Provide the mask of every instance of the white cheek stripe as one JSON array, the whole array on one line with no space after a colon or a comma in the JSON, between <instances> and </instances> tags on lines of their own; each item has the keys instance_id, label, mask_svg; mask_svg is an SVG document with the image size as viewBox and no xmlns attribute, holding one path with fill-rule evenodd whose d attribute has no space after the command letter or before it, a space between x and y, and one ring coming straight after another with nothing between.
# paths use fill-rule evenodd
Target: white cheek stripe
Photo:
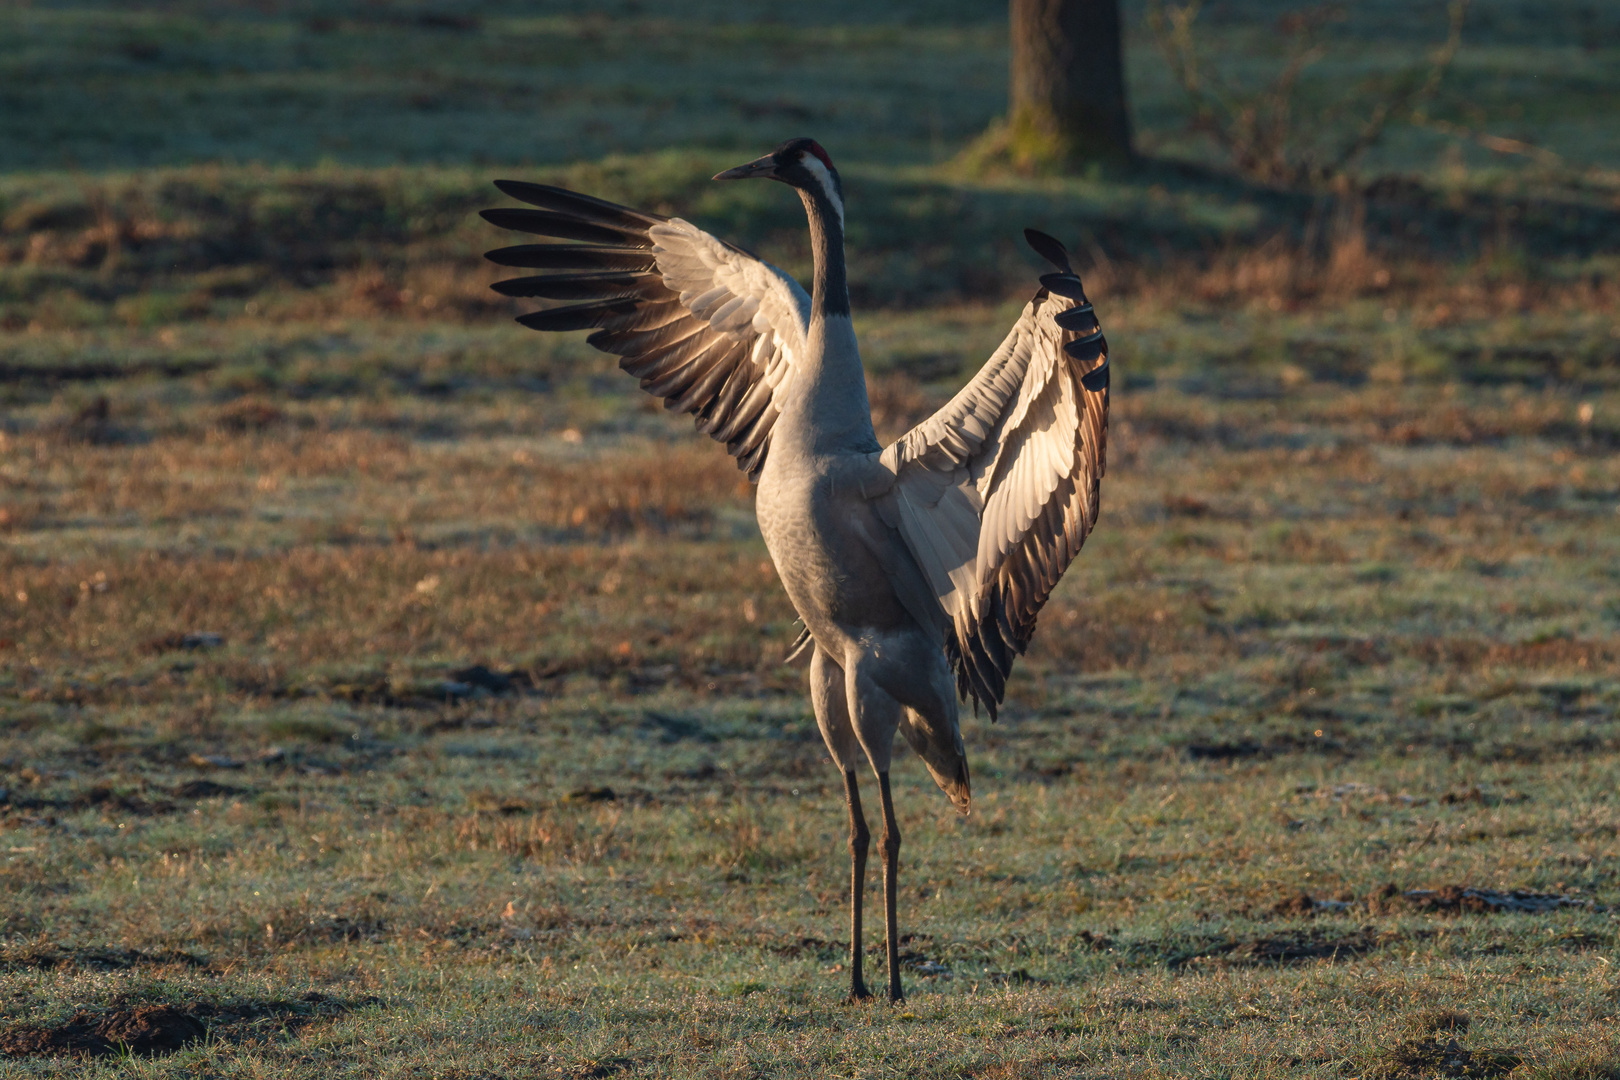
<instances>
[{"instance_id":1,"label":"white cheek stripe","mask_svg":"<svg viewBox=\"0 0 1620 1080\"><path fill-rule=\"evenodd\" d=\"M844 208L830 172L820 159L813 154L806 153L802 159L802 163L817 180L828 200L836 210L841 228L844 223Z\"/></svg>"}]
</instances>

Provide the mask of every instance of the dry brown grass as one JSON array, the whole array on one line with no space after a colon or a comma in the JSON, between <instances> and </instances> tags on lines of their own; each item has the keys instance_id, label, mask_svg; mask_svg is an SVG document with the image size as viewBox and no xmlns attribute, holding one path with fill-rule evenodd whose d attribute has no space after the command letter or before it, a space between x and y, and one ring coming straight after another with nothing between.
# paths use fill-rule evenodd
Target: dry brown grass
<instances>
[{"instance_id":1,"label":"dry brown grass","mask_svg":"<svg viewBox=\"0 0 1620 1080\"><path fill-rule=\"evenodd\" d=\"M332 318L367 318L386 317L417 322L478 321L513 312L513 302L489 290L492 273L499 273L483 261L463 261L414 264L399 268L364 266L338 272L328 288L304 294L269 311L275 317L290 321Z\"/></svg>"},{"instance_id":2,"label":"dry brown grass","mask_svg":"<svg viewBox=\"0 0 1620 1080\"><path fill-rule=\"evenodd\" d=\"M259 396L193 414L133 413L145 441L102 443L62 437L52 425L6 440L6 528L14 543L3 576L13 626L5 635L30 656L82 649L109 660L184 631L212 629L275 665L456 655L497 658L555 670L625 671L662 663L755 672L768 667L790 614L758 547L729 548L730 516L744 520L751 491L724 455L692 438L653 448L592 449L597 437L566 430L539 438L475 437L429 442L387 430L391 407L363 409L339 424L331 410ZM1134 670L1177 655L1233 656L1247 627L1293 618L1282 608L1257 615L1214 577L1193 588L1160 586L1147 552L1230 575L1250 566L1352 571L1374 561L1517 587L1510 567L1546 548L1596 557L1602 546L1583 524L1616 484L1610 461L1582 443L1584 429L1568 399L1545 393L1470 400L1373 386L1356 393L1315 393L1238 405L1173 393L1122 395L1117 404L1108 523L1043 622L1037 663ZM1589 629L1555 628L1531 643L1442 634L1413 653L1436 662L1578 668L1607 663L1612 645ZM938 399L901 375L874 382L874 405L886 427L903 428ZM101 529L130 539L82 549L70 559L45 559L55 536L93 537ZM1303 431L1331 438L1330 446L1267 447ZM289 681L284 675L241 679L262 694ZM174 534L195 538L178 546L152 538Z\"/></svg>"},{"instance_id":3,"label":"dry brown grass","mask_svg":"<svg viewBox=\"0 0 1620 1080\"><path fill-rule=\"evenodd\" d=\"M1450 327L1497 318L1506 313L1559 312L1584 315L1620 310L1620 285L1606 273L1550 279L1536 275L1528 268L1487 254L1463 264L1398 252L1382 253L1364 224L1337 228L1321 248L1279 233L1262 242L1228 246L1205 256L1172 258L1151 263L1119 260L1095 261L1083 274L1092 293L1131 302L1150 312L1183 310L1189 299L1212 305L1284 312L1310 312L1324 304L1377 303L1394 310L1421 329Z\"/></svg>"},{"instance_id":4,"label":"dry brown grass","mask_svg":"<svg viewBox=\"0 0 1620 1080\"><path fill-rule=\"evenodd\" d=\"M48 438L10 438L5 445L13 495L7 504L9 528L57 529L82 516L145 525L222 517L245 517L275 501L336 480L353 496L347 507L354 522L392 522L404 538L412 525L463 520L511 519L535 527L578 530L581 535L602 536L704 529L717 506L748 497L749 487L730 463L701 446L679 443L653 459L643 455L571 456L531 440L515 440L505 458L418 445L385 431L349 427L334 430L313 417L253 397L219 409L210 425L136 444L97 445L48 432ZM418 496L401 506L398 495L407 487ZM258 428L282 429L262 436Z\"/></svg>"}]
</instances>

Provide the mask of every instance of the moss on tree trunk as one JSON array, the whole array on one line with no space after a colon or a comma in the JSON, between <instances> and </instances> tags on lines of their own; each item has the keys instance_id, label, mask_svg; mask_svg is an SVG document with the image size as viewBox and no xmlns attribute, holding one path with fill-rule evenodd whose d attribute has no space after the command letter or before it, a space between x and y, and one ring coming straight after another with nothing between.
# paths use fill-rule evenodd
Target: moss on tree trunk
<instances>
[{"instance_id":1,"label":"moss on tree trunk","mask_svg":"<svg viewBox=\"0 0 1620 1080\"><path fill-rule=\"evenodd\" d=\"M1008 120L989 133L968 155L982 164L1010 164L1021 171L1063 170L1094 161L1126 162L1131 156L1131 132L1125 92L1119 0L1010 0L1011 62Z\"/></svg>"}]
</instances>

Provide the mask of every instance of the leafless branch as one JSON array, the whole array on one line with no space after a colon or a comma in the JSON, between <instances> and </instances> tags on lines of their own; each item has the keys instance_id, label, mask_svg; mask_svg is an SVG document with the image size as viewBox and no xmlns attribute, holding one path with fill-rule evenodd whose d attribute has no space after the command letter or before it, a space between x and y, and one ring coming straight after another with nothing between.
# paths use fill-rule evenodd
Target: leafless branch
<instances>
[{"instance_id":1,"label":"leafless branch","mask_svg":"<svg viewBox=\"0 0 1620 1080\"><path fill-rule=\"evenodd\" d=\"M1326 26L1344 19L1344 8L1329 4L1298 10L1279 19L1277 30L1288 38L1283 61L1276 75L1262 88L1246 91L1225 83L1212 64L1204 64L1194 28L1203 0L1174 3L1150 0L1146 21L1177 80L1192 105L1194 127L1211 135L1242 172L1269 183L1318 186L1328 184L1345 172L1384 135L1390 125L1412 117L1420 105L1434 94L1455 57L1469 0L1447 0L1448 35L1431 54L1426 68L1411 72L1398 88L1374 100L1352 137L1330 152L1318 153L1307 133L1327 130L1339 108L1327 108L1304 114L1298 105L1300 83L1305 70L1328 54L1321 38ZM1348 98L1363 101L1373 93L1366 83Z\"/></svg>"}]
</instances>

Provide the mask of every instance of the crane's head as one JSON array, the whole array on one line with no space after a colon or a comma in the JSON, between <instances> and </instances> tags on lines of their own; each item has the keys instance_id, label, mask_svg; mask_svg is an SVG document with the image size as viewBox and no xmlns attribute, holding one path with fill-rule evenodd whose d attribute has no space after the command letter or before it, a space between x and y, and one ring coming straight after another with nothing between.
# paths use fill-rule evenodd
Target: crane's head
<instances>
[{"instance_id":1,"label":"crane's head","mask_svg":"<svg viewBox=\"0 0 1620 1080\"><path fill-rule=\"evenodd\" d=\"M713 179L720 180L763 178L778 180L798 189L809 197L827 202L835 209L840 220L843 216L843 196L840 178L827 153L814 139L800 137L784 142L771 153L745 164L719 173Z\"/></svg>"}]
</instances>

